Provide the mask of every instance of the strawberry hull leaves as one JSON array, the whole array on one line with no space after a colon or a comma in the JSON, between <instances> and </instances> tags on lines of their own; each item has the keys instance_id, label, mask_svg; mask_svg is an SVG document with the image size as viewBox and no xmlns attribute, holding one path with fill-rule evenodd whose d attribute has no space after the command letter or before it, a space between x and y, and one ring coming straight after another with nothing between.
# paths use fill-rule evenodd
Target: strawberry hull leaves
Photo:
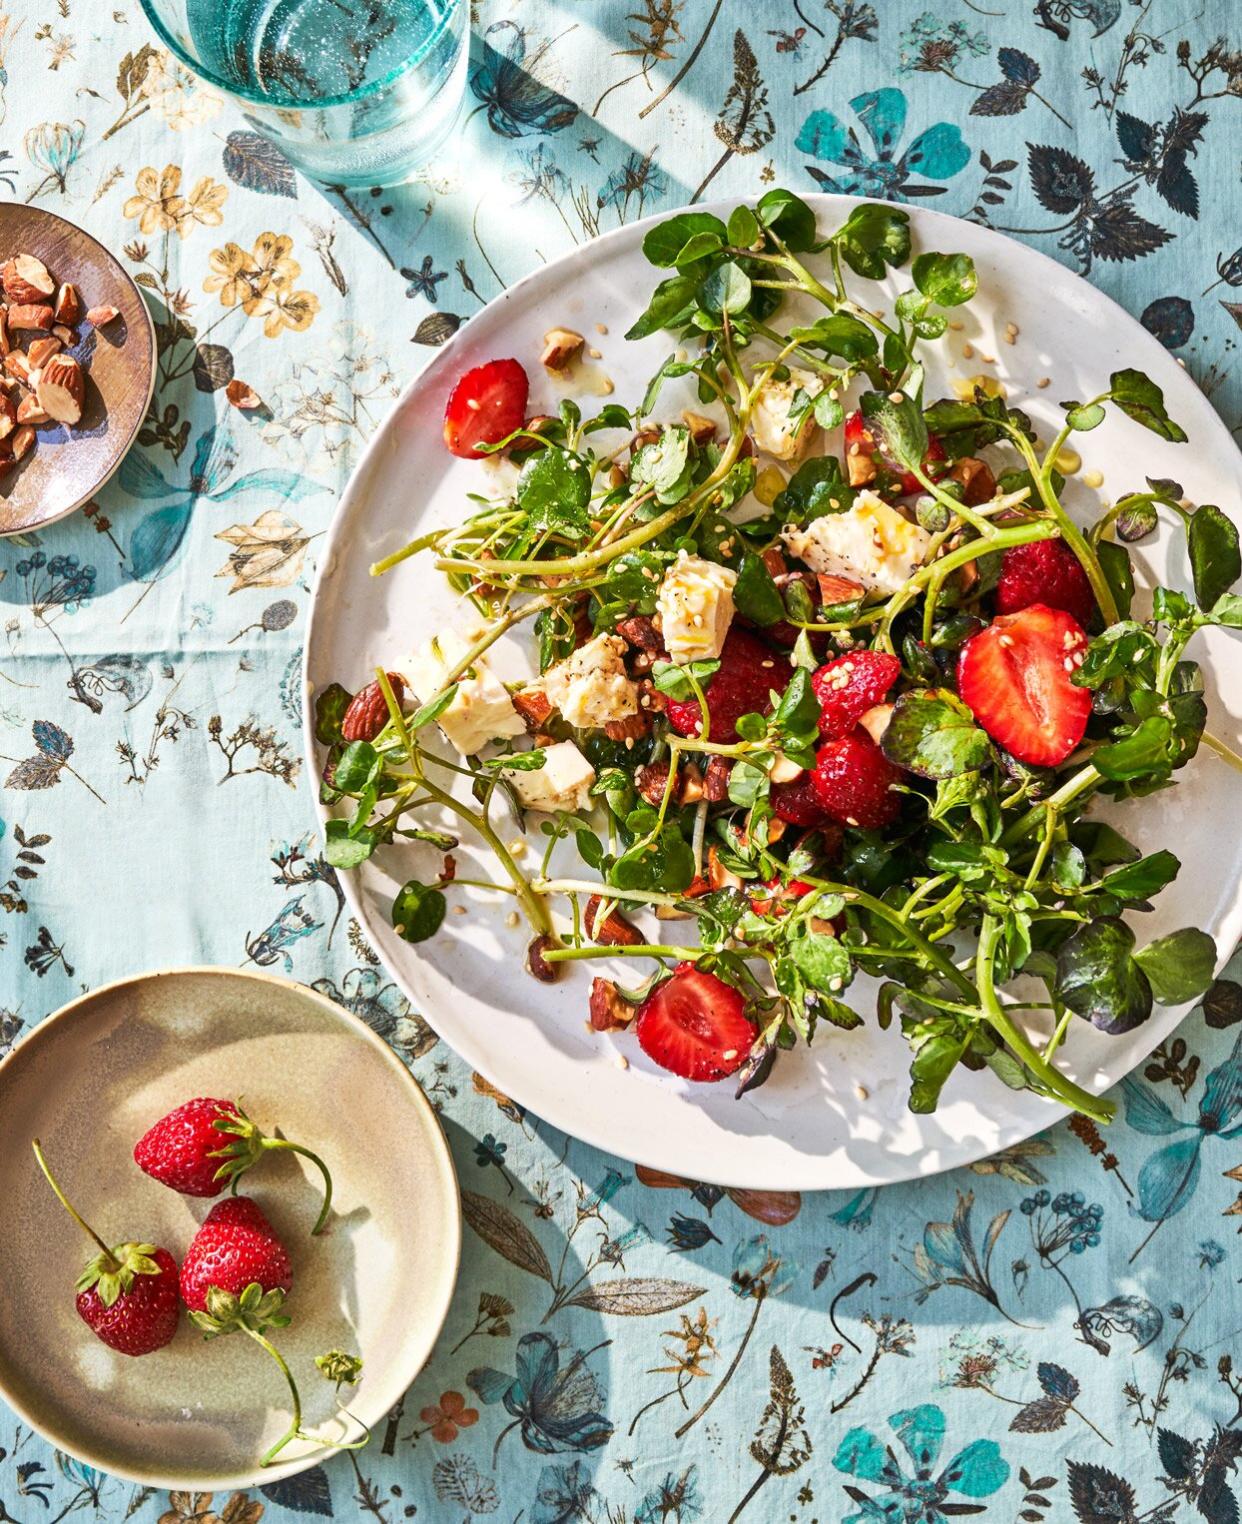
<instances>
[{"instance_id":1,"label":"strawberry hull leaves","mask_svg":"<svg viewBox=\"0 0 1242 1524\"><path fill-rule=\"evenodd\" d=\"M780 187L722 217L695 210L664 219L643 240L653 287L628 336L668 333L666 355L632 409L614 402L585 418L573 402L478 446L519 460L517 486L506 498L470 497L458 521L427 534L373 567L377 575L424 553L483 622L459 668L409 712L378 668L388 719L368 740L347 744L341 725L352 694L336 685L318 698L315 734L325 750L324 798L334 805L324 856L344 871L417 842L447 853L457 837L416 815L426 807L493 851L497 884L527 918L543 976L576 959L639 960L640 974L616 995L637 1008L685 965L730 987L754 1036L747 1053L731 1043L729 1082L745 1091L764 1081L780 1054L827 1026L898 1025L911 1049L911 1107L931 1111L959 1066L1033 1089L1102 1123L1113 1108L1066 1078L1056 1053L1078 1017L1112 1033L1134 1030L1156 1005L1193 1000L1211 984L1216 949L1192 928L1141 946L1123 916L1149 905L1178 875L1169 849L1142 854L1086 811L1101 794L1134 808L1173 782L1201 744L1232 756L1209 732L1204 678L1186 648L1206 628L1242 629L1242 548L1230 517L1212 503L1190 508L1177 481L1154 475L1083 529L1063 507L1057 457L1075 432L1136 424L1172 445L1186 439L1150 376L1119 368L1097 394L1066 401L1045 445L1024 413L1001 397L929 397L921 356L978 288L973 262L954 250L914 252L905 210L861 201L838 228L823 229L800 196ZM643 712L621 727L573 727L542 695L522 711L534 738L451 760L431 740L435 724L501 635L526 639L543 673L600 633L616 633ZM800 563L784 533L852 512L865 485L931 536L930 552L894 591ZM714 655L664 649L661 583L682 552L733 571L734 621ZM522 866L506 844L533 817L519 809L518 788L568 739L595 768L589 811L543 813L537 866ZM394 862L393 924L412 942L444 933L457 865L411 877ZM1164 520L1186 539L1195 597L1164 587L1139 606L1128 548ZM800 461L771 497L763 491L761 412L796 435ZM1039 148L1031 161L1070 212L1090 189L1072 156ZM665 940L663 917L695 919L698 946ZM984 693L972 653L1002 645ZM1042 623L1043 646L1013 640L1016 619ZM557 877L561 841L584 877ZM898 294L888 303L868 282L896 274ZM881 980L875 1002L857 997L858 974ZM1027 1008L1050 1037L1037 1041L1023 1024ZM684 975L682 989L719 987ZM373 674L341 674L360 690Z\"/></svg>"}]
</instances>

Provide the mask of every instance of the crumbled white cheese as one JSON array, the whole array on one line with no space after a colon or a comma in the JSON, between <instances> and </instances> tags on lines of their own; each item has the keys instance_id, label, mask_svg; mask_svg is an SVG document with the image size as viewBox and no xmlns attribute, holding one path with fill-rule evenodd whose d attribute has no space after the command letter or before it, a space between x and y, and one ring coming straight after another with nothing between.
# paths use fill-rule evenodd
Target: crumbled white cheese
<instances>
[{"instance_id":1,"label":"crumbled white cheese","mask_svg":"<svg viewBox=\"0 0 1242 1524\"><path fill-rule=\"evenodd\" d=\"M525 733L525 723L515 709L504 686L480 657L457 681L457 690L452 701L438 718L438 726L451 745L464 757L476 753L489 741ZM470 648L454 632L446 632L428 642L410 661L406 673L411 689L421 702L427 702L442 689L448 675Z\"/></svg>"},{"instance_id":2,"label":"crumbled white cheese","mask_svg":"<svg viewBox=\"0 0 1242 1524\"><path fill-rule=\"evenodd\" d=\"M664 576L657 599L665 645L673 662L680 664L719 656L734 613L733 589L737 579L735 571L689 554L683 550Z\"/></svg>"},{"instance_id":3,"label":"crumbled white cheese","mask_svg":"<svg viewBox=\"0 0 1242 1524\"><path fill-rule=\"evenodd\" d=\"M543 691L568 724L578 728L601 727L610 722L621 720L638 712L638 691L636 683L627 675L624 664L625 641L618 636L602 632L574 651L569 657L550 668L541 679Z\"/></svg>"},{"instance_id":4,"label":"crumbled white cheese","mask_svg":"<svg viewBox=\"0 0 1242 1524\"><path fill-rule=\"evenodd\" d=\"M781 537L791 553L818 573L851 578L865 587L889 593L896 592L923 561L931 545L931 536L920 526L909 521L871 491L860 491L849 511L821 516L804 529L787 526Z\"/></svg>"},{"instance_id":5,"label":"crumbled white cheese","mask_svg":"<svg viewBox=\"0 0 1242 1524\"><path fill-rule=\"evenodd\" d=\"M750 427L756 446L765 453L783 461L798 461L805 453L816 426L812 409L808 408L796 423L789 420L795 397L800 390L813 399L825 387L822 379L807 371L790 366L788 381L770 380L765 384L751 414Z\"/></svg>"},{"instance_id":6,"label":"crumbled white cheese","mask_svg":"<svg viewBox=\"0 0 1242 1524\"><path fill-rule=\"evenodd\" d=\"M589 791L595 780L595 771L573 742L565 741L546 746L544 764L541 768L529 770L502 768L503 775L513 787L522 805L528 809L552 813L559 810L577 812L589 810L592 803Z\"/></svg>"}]
</instances>

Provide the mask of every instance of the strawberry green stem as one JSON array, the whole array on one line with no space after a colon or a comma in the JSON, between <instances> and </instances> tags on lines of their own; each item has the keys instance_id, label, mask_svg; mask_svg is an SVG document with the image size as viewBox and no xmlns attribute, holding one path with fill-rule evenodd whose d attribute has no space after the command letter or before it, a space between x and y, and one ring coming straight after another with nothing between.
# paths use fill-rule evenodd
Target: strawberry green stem
<instances>
[{"instance_id":1,"label":"strawberry green stem","mask_svg":"<svg viewBox=\"0 0 1242 1524\"><path fill-rule=\"evenodd\" d=\"M290 1424L285 1434L265 1453L260 1462L261 1467L268 1467L280 1452L296 1437L310 1438L301 1434L301 1403L299 1390L286 1362L274 1345L262 1333L242 1323L241 1330L268 1353L280 1370L290 1391L293 1414Z\"/></svg>"},{"instance_id":2,"label":"strawberry green stem","mask_svg":"<svg viewBox=\"0 0 1242 1524\"><path fill-rule=\"evenodd\" d=\"M112 1250L78 1212L64 1193L54 1177L47 1163L39 1139L33 1139L32 1148L41 1170L59 1201L71 1216L100 1249L112 1271L120 1268Z\"/></svg>"},{"instance_id":3,"label":"strawberry green stem","mask_svg":"<svg viewBox=\"0 0 1242 1524\"><path fill-rule=\"evenodd\" d=\"M322 1232L331 1209L333 1186L331 1175L324 1161L314 1152L302 1145L280 1138L264 1137L261 1145L264 1150L287 1150L298 1154L312 1162L321 1173L324 1183L324 1197L318 1218L312 1230L312 1236L317 1236Z\"/></svg>"}]
</instances>

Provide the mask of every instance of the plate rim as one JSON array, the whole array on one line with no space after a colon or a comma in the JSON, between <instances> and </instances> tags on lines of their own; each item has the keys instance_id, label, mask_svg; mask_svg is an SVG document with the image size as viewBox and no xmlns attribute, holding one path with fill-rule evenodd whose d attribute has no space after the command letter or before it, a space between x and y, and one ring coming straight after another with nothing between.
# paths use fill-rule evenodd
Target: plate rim
<instances>
[{"instance_id":1,"label":"plate rim","mask_svg":"<svg viewBox=\"0 0 1242 1524\"><path fill-rule=\"evenodd\" d=\"M345 547L347 521L362 507L374 467L391 444L392 427L417 388L434 381L494 310L571 262L594 257L595 251L630 239L640 244L646 229L686 212L707 212L724 218L739 201L750 205L758 197L718 197L708 202L674 206L600 234L529 270L468 318L402 388L368 440L337 501L316 568L303 641L303 757L311 781L317 780L311 655L328 585ZM915 224L925 218L944 230L966 223L987 239L1015 248L1059 278L1068 276L1104 305L1124 334L1156 347L1178 369L1206 409L1206 425L1236 456L1238 485L1242 485L1242 450L1209 398L1167 349L1115 298L1045 252L1010 235L922 205L819 191L796 192L820 219L843 214L864 203L906 212ZM999 1123L996 1142L969 1146L959 1157L925 1166L926 1153L901 1154L897 1170L879 1181L854 1173L839 1181L823 1181L821 1160L804 1154L798 1164L787 1164L779 1186L801 1190L856 1189L926 1178L974 1163L1040 1134L1071 1114L1067 1106L1045 1098L1046 1118L1033 1128L1023 1119L1010 1133ZM481 1042L468 1055L443 1035L404 974L377 950L382 967L456 1055L547 1123L601 1151L651 1169L665 1170L669 1163L644 1149L638 1132L619 1142L575 1122L572 1132L503 1078ZM1134 1070L1201 1003L1197 1000L1166 1009L1176 1013L1166 1027L1145 1026L1131 1065L1096 1094L1112 1089ZM695 1178L732 1187L773 1190L777 1185L742 1168L735 1174L696 1171ZM372 916L352 874L340 875L345 900L365 931L371 932ZM321 841L324 823L331 815L315 793L313 810ZM1242 880L1225 915L1242 921ZM1218 977L1236 949L1218 947L1214 977Z\"/></svg>"},{"instance_id":2,"label":"plate rim","mask_svg":"<svg viewBox=\"0 0 1242 1524\"><path fill-rule=\"evenodd\" d=\"M142 408L113 465L70 505L54 514L31 523L9 529L0 528L0 540L37 532L60 522L76 512L113 479L134 446L151 404L157 379L158 351L154 318L135 278L105 244L89 230L73 220L42 206L17 203L20 210L48 218L63 225L88 240L99 252L105 265L118 272L123 282L132 289L143 317L147 338L146 368L147 386Z\"/></svg>"},{"instance_id":3,"label":"plate rim","mask_svg":"<svg viewBox=\"0 0 1242 1524\"><path fill-rule=\"evenodd\" d=\"M386 1398L383 1408L389 1408L409 1390L428 1363L443 1330L459 1282L463 1233L460 1183L443 1123L413 1073L393 1049L362 1019L331 998L298 981L265 971L206 964L189 964L149 970L111 980L73 999L35 1024L0 1061L0 1076L41 1033L74 1016L88 1003L135 985L190 976L228 977L273 985L307 999L346 1024L380 1052L388 1066L405 1078L414 1095L416 1107L424 1108L440 1170L445 1174L453 1207L446 1227L451 1235L452 1271L444 1304L431 1321L435 1324L416 1367L395 1391L391 1382L382 1387ZM163 1490L218 1490L251 1488L297 1475L340 1452L322 1445L274 1466L217 1474L204 1472L188 1481L154 1469L141 1472L108 1464L99 1466L107 1475ZM0 1364L0 1399L48 1443L90 1466L99 1464L32 1416L9 1389Z\"/></svg>"}]
</instances>

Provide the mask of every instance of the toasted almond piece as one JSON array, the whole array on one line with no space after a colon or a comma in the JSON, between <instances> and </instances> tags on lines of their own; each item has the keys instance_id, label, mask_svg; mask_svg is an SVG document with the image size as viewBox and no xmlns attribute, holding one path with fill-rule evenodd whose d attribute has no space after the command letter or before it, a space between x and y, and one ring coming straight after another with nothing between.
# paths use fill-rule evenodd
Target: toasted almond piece
<instances>
[{"instance_id":1,"label":"toasted almond piece","mask_svg":"<svg viewBox=\"0 0 1242 1524\"><path fill-rule=\"evenodd\" d=\"M544 334L544 348L540 356L540 362L546 369L554 371L563 371L580 358L585 344L584 336L572 330L562 327L554 327Z\"/></svg>"},{"instance_id":2,"label":"toasted almond piece","mask_svg":"<svg viewBox=\"0 0 1242 1524\"><path fill-rule=\"evenodd\" d=\"M98 328L105 326L115 320L119 315L119 309L113 306L103 305L88 309L84 320L93 327Z\"/></svg>"},{"instance_id":3,"label":"toasted almond piece","mask_svg":"<svg viewBox=\"0 0 1242 1524\"><path fill-rule=\"evenodd\" d=\"M12 436L12 445L14 460L20 460L25 456L36 442L36 436L34 428L27 424L16 429Z\"/></svg>"},{"instance_id":4,"label":"toasted almond piece","mask_svg":"<svg viewBox=\"0 0 1242 1524\"><path fill-rule=\"evenodd\" d=\"M54 292L55 284L45 265L41 261L29 254L19 254L6 262L0 270L0 283L10 303L23 304L40 304Z\"/></svg>"},{"instance_id":5,"label":"toasted almond piece","mask_svg":"<svg viewBox=\"0 0 1242 1524\"><path fill-rule=\"evenodd\" d=\"M57 323L71 325L77 322L81 311L81 306L76 288L72 283L63 283L58 289L54 305L54 315Z\"/></svg>"},{"instance_id":6,"label":"toasted almond piece","mask_svg":"<svg viewBox=\"0 0 1242 1524\"><path fill-rule=\"evenodd\" d=\"M695 804L704 798L703 777L701 770L695 763L686 762L681 765L679 776L679 789L678 802L684 805Z\"/></svg>"},{"instance_id":7,"label":"toasted almond piece","mask_svg":"<svg viewBox=\"0 0 1242 1524\"><path fill-rule=\"evenodd\" d=\"M243 411L256 409L262 406L261 399L248 383L235 377L228 384L226 388L226 395L229 402L235 407Z\"/></svg>"},{"instance_id":8,"label":"toasted almond piece","mask_svg":"<svg viewBox=\"0 0 1242 1524\"><path fill-rule=\"evenodd\" d=\"M47 331L52 327L54 316L52 306L45 304L11 304L8 309L7 318L10 329L19 329Z\"/></svg>"},{"instance_id":9,"label":"toasted almond piece","mask_svg":"<svg viewBox=\"0 0 1242 1524\"><path fill-rule=\"evenodd\" d=\"M624 1029L637 1013L638 1005L627 1001L620 993L618 985L613 981L598 977L593 980L589 1000L590 1027L596 1032Z\"/></svg>"},{"instance_id":10,"label":"toasted almond piece","mask_svg":"<svg viewBox=\"0 0 1242 1524\"><path fill-rule=\"evenodd\" d=\"M847 577L820 573L817 577L820 601L823 606L830 607L839 604L852 602L863 596L865 589L863 585Z\"/></svg>"},{"instance_id":11,"label":"toasted almond piece","mask_svg":"<svg viewBox=\"0 0 1242 1524\"><path fill-rule=\"evenodd\" d=\"M0 395L0 441L6 440L16 427L17 419L17 408L12 399L6 395Z\"/></svg>"},{"instance_id":12,"label":"toasted almond piece","mask_svg":"<svg viewBox=\"0 0 1242 1524\"><path fill-rule=\"evenodd\" d=\"M48 335L32 342L27 349L27 355L30 365L35 368L42 367L49 358L60 351L62 347L61 341L53 335Z\"/></svg>"},{"instance_id":13,"label":"toasted almond piece","mask_svg":"<svg viewBox=\"0 0 1242 1524\"><path fill-rule=\"evenodd\" d=\"M40 425L49 421L49 417L40 404L37 397L32 393L24 396L16 407L16 419L19 424Z\"/></svg>"},{"instance_id":14,"label":"toasted almond piece","mask_svg":"<svg viewBox=\"0 0 1242 1524\"><path fill-rule=\"evenodd\" d=\"M711 889L716 890L723 888L741 888L743 880L722 864L717 847L711 846L708 853L708 878Z\"/></svg>"},{"instance_id":15,"label":"toasted almond piece","mask_svg":"<svg viewBox=\"0 0 1242 1524\"><path fill-rule=\"evenodd\" d=\"M876 479L877 469L873 456L855 446L847 451L846 460L849 485L853 487L864 486Z\"/></svg>"},{"instance_id":16,"label":"toasted almond piece","mask_svg":"<svg viewBox=\"0 0 1242 1524\"><path fill-rule=\"evenodd\" d=\"M681 415L682 421L689 430L692 440L696 445L703 446L714 439L716 432L716 424L714 420L689 410L683 410Z\"/></svg>"},{"instance_id":17,"label":"toasted almond piece","mask_svg":"<svg viewBox=\"0 0 1242 1524\"><path fill-rule=\"evenodd\" d=\"M642 942L642 933L614 907L605 915L600 914L607 902L604 896L590 895L584 910L584 928L588 936L598 944L609 945L634 945Z\"/></svg>"},{"instance_id":18,"label":"toasted almond piece","mask_svg":"<svg viewBox=\"0 0 1242 1524\"><path fill-rule=\"evenodd\" d=\"M978 506L991 500L996 495L996 483L994 473L986 462L976 457L965 456L958 459L949 471L950 478L963 486L962 500L968 506Z\"/></svg>"},{"instance_id":19,"label":"toasted almond piece","mask_svg":"<svg viewBox=\"0 0 1242 1524\"><path fill-rule=\"evenodd\" d=\"M0 307L0 356L7 356L10 352L12 347L8 331L7 308Z\"/></svg>"},{"instance_id":20,"label":"toasted almond piece","mask_svg":"<svg viewBox=\"0 0 1242 1524\"><path fill-rule=\"evenodd\" d=\"M609 740L624 742L632 742L648 735L652 729L652 719L649 712L641 710L620 720L607 721L603 728Z\"/></svg>"},{"instance_id":21,"label":"toasted almond piece","mask_svg":"<svg viewBox=\"0 0 1242 1524\"><path fill-rule=\"evenodd\" d=\"M74 329L62 323L55 323L52 330L53 334L58 338L65 347L72 348L77 342L77 335Z\"/></svg>"},{"instance_id":22,"label":"toasted almond piece","mask_svg":"<svg viewBox=\"0 0 1242 1524\"><path fill-rule=\"evenodd\" d=\"M41 369L35 389L39 404L51 419L72 426L80 421L84 397L84 377L78 362L71 356L59 354L51 357Z\"/></svg>"},{"instance_id":23,"label":"toasted almond piece","mask_svg":"<svg viewBox=\"0 0 1242 1524\"><path fill-rule=\"evenodd\" d=\"M880 744L891 720L894 710L893 703L879 703L863 713L858 722L876 744Z\"/></svg>"},{"instance_id":24,"label":"toasted almond piece","mask_svg":"<svg viewBox=\"0 0 1242 1524\"><path fill-rule=\"evenodd\" d=\"M4 363L6 371L17 380L28 384L30 371L30 367L25 352L16 348L5 354Z\"/></svg>"}]
</instances>

